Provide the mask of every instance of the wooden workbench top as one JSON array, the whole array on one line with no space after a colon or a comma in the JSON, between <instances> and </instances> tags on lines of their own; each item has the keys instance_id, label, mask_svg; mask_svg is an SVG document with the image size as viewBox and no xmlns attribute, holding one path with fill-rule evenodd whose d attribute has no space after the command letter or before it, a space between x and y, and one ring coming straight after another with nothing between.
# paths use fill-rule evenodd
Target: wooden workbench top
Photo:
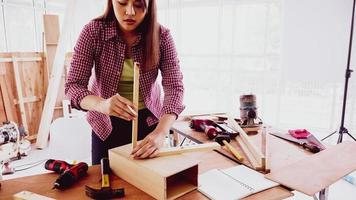
<instances>
[{"instance_id":1,"label":"wooden workbench top","mask_svg":"<svg viewBox=\"0 0 356 200\"><path fill-rule=\"evenodd\" d=\"M89 199L85 194L84 186L88 185L93 187L100 188L101 181L100 168L98 165L89 167L88 175L82 179L70 188L64 191L52 190L52 186L58 175L54 173L51 173L13 179L4 181L1 180L0 199L11 199L14 194L24 190L32 192L56 199ZM278 170L278 168L302 158L310 154L297 146L269 135L269 155L271 171ZM216 168L229 168L238 164L212 150L208 152L198 152L186 154L187 155L199 159L199 173L202 173L208 170ZM153 199L153 198L125 181L114 175L111 175L112 188L125 188L125 199ZM256 200L283 199L293 195L290 191L283 187L279 186L244 198L244 200ZM178 121L174 124L174 128L201 140L204 140L205 136L201 133L196 132L190 129L187 121ZM206 197L196 190L195 190L179 198L180 199L207 199ZM255 142L258 147L260 142L259 135L251 136ZM231 144L237 148L242 153L235 141L234 140ZM244 161L246 165L250 164L246 161Z\"/></svg>"}]
</instances>

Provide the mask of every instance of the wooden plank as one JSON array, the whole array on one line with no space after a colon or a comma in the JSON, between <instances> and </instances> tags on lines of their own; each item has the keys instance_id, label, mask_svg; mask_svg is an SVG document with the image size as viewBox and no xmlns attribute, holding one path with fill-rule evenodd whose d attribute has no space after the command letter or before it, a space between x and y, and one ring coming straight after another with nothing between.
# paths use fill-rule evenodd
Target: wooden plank
<instances>
[{"instance_id":1,"label":"wooden plank","mask_svg":"<svg viewBox=\"0 0 356 200\"><path fill-rule=\"evenodd\" d=\"M4 103L4 108L6 116L6 121L17 121L15 117L16 113L16 112L14 109L14 104L12 104L10 98L9 94L9 90L8 90L6 81L4 76L0 75L0 85L2 97L3 105Z\"/></svg>"},{"instance_id":2,"label":"wooden plank","mask_svg":"<svg viewBox=\"0 0 356 200\"><path fill-rule=\"evenodd\" d=\"M56 15L45 15L43 16L44 22L44 34L45 38L44 39L45 43L44 44L45 48L46 60L46 69L45 73L49 79L50 75L52 74L54 58L56 54L59 37L59 17ZM56 109L54 110L52 120L63 116L62 105L62 101L64 98L64 89L65 77L62 73L62 76L60 84L56 98L55 107L60 107L60 109Z\"/></svg>"},{"instance_id":3,"label":"wooden plank","mask_svg":"<svg viewBox=\"0 0 356 200\"><path fill-rule=\"evenodd\" d=\"M234 119L233 117L229 117L228 122L235 130L239 132L239 137L241 138L243 143L245 143L246 146L251 153L251 154L257 162L259 164L257 165L262 167L262 163L265 158L264 155L262 155L261 151L257 149L253 142L245 132ZM251 160L253 159L251 158L250 158Z\"/></svg>"},{"instance_id":4,"label":"wooden plank","mask_svg":"<svg viewBox=\"0 0 356 200\"><path fill-rule=\"evenodd\" d=\"M23 90L22 88L20 74L18 62L14 60L13 63L14 72L15 78L16 87L19 101L19 105L20 111L21 116L22 124L26 132L28 132L28 125L27 120L25 107L23 97Z\"/></svg>"},{"instance_id":5,"label":"wooden plank","mask_svg":"<svg viewBox=\"0 0 356 200\"><path fill-rule=\"evenodd\" d=\"M342 143L328 148L318 153L314 154L278 169L273 171L265 176L267 178L274 181L303 193L311 196L334 183L352 171L356 170L356 161L355 157L356 147L356 142L346 141Z\"/></svg>"},{"instance_id":6,"label":"wooden plank","mask_svg":"<svg viewBox=\"0 0 356 200\"><path fill-rule=\"evenodd\" d=\"M43 113L40 122L36 143L37 148L41 149L47 146L48 140L48 136L49 134L51 121L53 116L56 99L60 85L61 77L63 73L66 51L66 46L69 41L69 36L68 32L70 28L71 16L70 16L74 11L76 5L73 1L69 1L67 5L66 10L67 15L64 16L63 29L62 27L61 32L66 34L60 35L56 53L53 64L53 69L50 77L49 84L47 90L47 94L44 105L43 109Z\"/></svg>"},{"instance_id":7,"label":"wooden plank","mask_svg":"<svg viewBox=\"0 0 356 200\"><path fill-rule=\"evenodd\" d=\"M267 126L263 126L262 128L261 135L261 145L262 153L264 156L264 160L262 157L262 168L264 169L265 173L269 173L270 172L269 157L269 153L268 144L269 146L268 139L268 135L270 134L267 134L268 127Z\"/></svg>"},{"instance_id":8,"label":"wooden plank","mask_svg":"<svg viewBox=\"0 0 356 200\"><path fill-rule=\"evenodd\" d=\"M134 67L133 86L133 103L138 109L139 97L139 85L140 69L140 65L138 62L134 62ZM136 116L132 121L132 148L133 150L136 146L137 144L137 140L138 122L138 116ZM137 110L136 113L138 113Z\"/></svg>"},{"instance_id":9,"label":"wooden plank","mask_svg":"<svg viewBox=\"0 0 356 200\"><path fill-rule=\"evenodd\" d=\"M0 76L3 75L7 74L6 73L6 68L2 65L0 65Z\"/></svg>"},{"instance_id":10,"label":"wooden plank","mask_svg":"<svg viewBox=\"0 0 356 200\"><path fill-rule=\"evenodd\" d=\"M236 137L235 139L239 145L249 161L252 167L257 170L262 170L262 166L256 159L252 154L248 147L243 141L240 137Z\"/></svg>"},{"instance_id":11,"label":"wooden plank","mask_svg":"<svg viewBox=\"0 0 356 200\"><path fill-rule=\"evenodd\" d=\"M46 45L57 45L58 43L60 30L59 29L59 20L58 15L50 15L47 14L43 15L44 28L45 38Z\"/></svg>"},{"instance_id":12,"label":"wooden plank","mask_svg":"<svg viewBox=\"0 0 356 200\"><path fill-rule=\"evenodd\" d=\"M41 195L31 192L27 191L22 191L20 192L15 194L14 196L14 200L56 200L52 198L51 198Z\"/></svg>"},{"instance_id":13,"label":"wooden plank","mask_svg":"<svg viewBox=\"0 0 356 200\"><path fill-rule=\"evenodd\" d=\"M35 96L30 96L32 97L23 97L24 104L25 103L31 103L40 101L41 99ZM15 105L19 104L19 101L17 100L13 100L13 101Z\"/></svg>"},{"instance_id":14,"label":"wooden plank","mask_svg":"<svg viewBox=\"0 0 356 200\"><path fill-rule=\"evenodd\" d=\"M42 61L42 57L13 57L11 58L0 58L0 63L9 62L37 62Z\"/></svg>"},{"instance_id":15,"label":"wooden plank","mask_svg":"<svg viewBox=\"0 0 356 200\"><path fill-rule=\"evenodd\" d=\"M5 108L3 98L1 87L1 84L0 87L0 123L3 122L7 121L6 111ZM0 177L1 179L1 174Z\"/></svg>"},{"instance_id":16,"label":"wooden plank","mask_svg":"<svg viewBox=\"0 0 356 200\"><path fill-rule=\"evenodd\" d=\"M41 101L45 95L44 90L44 83L43 85L44 79L44 59L40 62L18 62L21 80L21 83L23 91L23 99L25 104L27 124L28 126L28 133L31 135L37 133L40 119L42 114L43 105L43 101ZM29 55L22 53L18 53L14 55L19 58L24 57L28 57ZM33 55L39 55L43 56L43 54L33 53ZM28 96L31 99L27 99Z\"/></svg>"},{"instance_id":17,"label":"wooden plank","mask_svg":"<svg viewBox=\"0 0 356 200\"><path fill-rule=\"evenodd\" d=\"M221 148L219 144L215 142L210 142L212 143L199 144L188 146L169 147L167 148L160 148L158 151L157 157L174 155L191 152L202 151L207 151Z\"/></svg>"}]
</instances>

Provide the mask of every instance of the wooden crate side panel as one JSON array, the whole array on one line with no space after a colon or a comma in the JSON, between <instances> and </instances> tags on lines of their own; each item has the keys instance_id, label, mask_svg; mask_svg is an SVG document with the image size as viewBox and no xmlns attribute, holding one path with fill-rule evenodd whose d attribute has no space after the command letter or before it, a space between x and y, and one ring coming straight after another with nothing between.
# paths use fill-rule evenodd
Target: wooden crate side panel
<instances>
[{"instance_id":1,"label":"wooden crate side panel","mask_svg":"<svg viewBox=\"0 0 356 200\"><path fill-rule=\"evenodd\" d=\"M43 79L44 74L43 71L43 61L39 62L19 62L22 83L23 93L24 97L37 97L39 101L33 102L29 102L25 103L26 117L29 131L30 135L36 134L39 127L39 122L41 118L43 105L43 101L40 100L44 99L43 97L43 84L44 86Z\"/></svg>"},{"instance_id":2,"label":"wooden crate side panel","mask_svg":"<svg viewBox=\"0 0 356 200\"><path fill-rule=\"evenodd\" d=\"M111 149L109 152L110 167L115 174L131 184L157 199L166 199L165 177L160 176L159 174L155 173L148 169L134 162L133 158L123 156L117 153Z\"/></svg>"},{"instance_id":3,"label":"wooden crate side panel","mask_svg":"<svg viewBox=\"0 0 356 200\"><path fill-rule=\"evenodd\" d=\"M25 102L25 106L26 118L27 121L29 134L32 135L37 134L39 123L41 117L43 105L44 93L46 92L44 89L45 86L44 81L44 61L43 59L40 61L19 61L17 62L19 69L23 98L33 97L37 97L39 101L33 102ZM14 107L14 111L16 120L12 120L21 126L22 122L18 101L19 100L16 85L14 73L14 67L12 62L2 62L1 64L6 70L6 75L4 78L7 86L9 98L11 100ZM12 56L19 58L32 58L43 57L43 53L29 52L25 52L23 53L6 53L0 54L0 58L12 58Z\"/></svg>"}]
</instances>

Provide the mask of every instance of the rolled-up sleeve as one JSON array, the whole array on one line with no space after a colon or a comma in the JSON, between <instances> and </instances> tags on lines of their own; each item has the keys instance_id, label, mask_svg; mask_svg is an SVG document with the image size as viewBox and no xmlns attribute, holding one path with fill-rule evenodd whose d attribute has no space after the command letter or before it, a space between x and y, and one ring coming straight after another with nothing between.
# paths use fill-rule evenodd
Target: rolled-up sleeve
<instances>
[{"instance_id":1,"label":"rolled-up sleeve","mask_svg":"<svg viewBox=\"0 0 356 200\"><path fill-rule=\"evenodd\" d=\"M80 103L85 96L92 95L94 94L88 90L88 83L91 75L91 71L93 67L94 59L94 51L95 53L94 41L92 35L93 32L91 27L91 23L88 23L83 29L80 35L74 48L74 52L70 68L65 85L65 94L70 101L72 106L77 109L84 110L80 107Z\"/></svg>"},{"instance_id":2,"label":"rolled-up sleeve","mask_svg":"<svg viewBox=\"0 0 356 200\"><path fill-rule=\"evenodd\" d=\"M185 107L183 104L184 90L183 79L183 75L180 69L177 53L173 39L169 31L170 30L165 29L161 34L160 61L160 68L162 76L162 84L164 93L164 97L162 110L161 114L174 114L177 116L183 111Z\"/></svg>"}]
</instances>

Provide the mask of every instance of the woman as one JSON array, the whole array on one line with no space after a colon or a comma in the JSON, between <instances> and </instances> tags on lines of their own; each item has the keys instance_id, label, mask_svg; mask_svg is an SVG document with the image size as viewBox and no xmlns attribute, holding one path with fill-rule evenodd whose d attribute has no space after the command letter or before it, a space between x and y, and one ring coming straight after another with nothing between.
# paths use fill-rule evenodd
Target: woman
<instances>
[{"instance_id":1,"label":"woman","mask_svg":"<svg viewBox=\"0 0 356 200\"><path fill-rule=\"evenodd\" d=\"M156 157L157 149L162 146L166 135L179 114L183 111L183 95L184 89L182 81L183 77L179 66L179 62L173 40L168 29L158 24L155 0L108 0L106 10L104 14L88 23L83 29L75 46L71 66L65 86L65 92L71 101L72 106L78 109L88 111L87 118L93 130L92 135L92 164L99 164L101 158L108 156L108 149L131 143L131 121L136 115L131 109L138 110L138 140L143 139L132 152L133 156L138 159ZM140 90L139 105L133 105L132 101L133 69L133 62L141 62L140 77ZM162 103L157 77L159 71L161 72L164 97ZM88 90L89 79L93 71L93 78L90 83L91 89Z\"/></svg>"}]
</instances>

